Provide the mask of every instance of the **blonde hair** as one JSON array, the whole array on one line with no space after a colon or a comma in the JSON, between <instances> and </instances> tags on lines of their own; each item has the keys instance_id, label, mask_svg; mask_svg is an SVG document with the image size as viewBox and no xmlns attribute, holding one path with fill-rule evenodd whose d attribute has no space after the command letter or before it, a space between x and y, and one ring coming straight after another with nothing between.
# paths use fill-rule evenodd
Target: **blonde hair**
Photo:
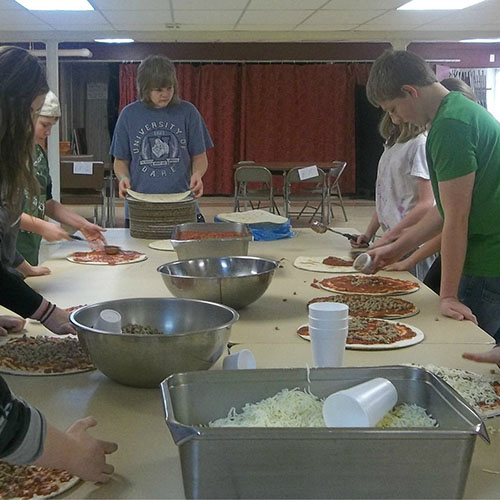
<instances>
[{"instance_id":1,"label":"blonde hair","mask_svg":"<svg viewBox=\"0 0 500 500\"><path fill-rule=\"evenodd\" d=\"M150 55L140 63L137 73L136 83L139 97L146 105L152 107L153 103L151 100L151 92L153 89L173 87L174 93L172 98L168 106L178 104L180 100L178 96L178 85L175 66L166 56L160 55Z\"/></svg>"},{"instance_id":2,"label":"blonde hair","mask_svg":"<svg viewBox=\"0 0 500 500\"><path fill-rule=\"evenodd\" d=\"M397 143L405 143L423 133L426 129L423 127L410 123L404 123L397 125L392 122L389 113L384 113L384 114L379 124L379 132L384 139L387 147L391 147Z\"/></svg>"},{"instance_id":3,"label":"blonde hair","mask_svg":"<svg viewBox=\"0 0 500 500\"><path fill-rule=\"evenodd\" d=\"M472 88L461 79L457 78L449 77L451 78L444 79L440 82L447 90L452 91L457 91L461 93L466 97L472 101L477 102L476 96Z\"/></svg>"}]
</instances>

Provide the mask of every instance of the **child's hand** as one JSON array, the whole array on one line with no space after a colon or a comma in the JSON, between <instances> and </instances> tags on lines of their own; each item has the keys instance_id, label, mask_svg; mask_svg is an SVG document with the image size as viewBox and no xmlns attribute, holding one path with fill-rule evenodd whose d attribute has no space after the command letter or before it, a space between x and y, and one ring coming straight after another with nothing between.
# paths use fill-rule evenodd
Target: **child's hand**
<instances>
[{"instance_id":1,"label":"child's hand","mask_svg":"<svg viewBox=\"0 0 500 500\"><path fill-rule=\"evenodd\" d=\"M500 364L500 346L496 346L489 351L481 353L463 353L462 357L466 359L472 360L478 362L489 363L493 363Z\"/></svg>"},{"instance_id":2,"label":"child's hand","mask_svg":"<svg viewBox=\"0 0 500 500\"><path fill-rule=\"evenodd\" d=\"M88 222L81 227L80 226L80 230L84 237L90 242L100 242L104 245L106 245L107 241L102 233L106 231L106 229L98 225Z\"/></svg>"},{"instance_id":3,"label":"child's hand","mask_svg":"<svg viewBox=\"0 0 500 500\"><path fill-rule=\"evenodd\" d=\"M367 247L369 246L370 238L365 234L360 234L356 240L351 240L350 243L353 248L362 248Z\"/></svg>"},{"instance_id":4,"label":"child's hand","mask_svg":"<svg viewBox=\"0 0 500 500\"><path fill-rule=\"evenodd\" d=\"M203 185L202 178L199 174L195 173L193 173L191 177L190 186L191 191L192 191L195 198L198 198L202 196L203 192Z\"/></svg>"},{"instance_id":5,"label":"child's hand","mask_svg":"<svg viewBox=\"0 0 500 500\"><path fill-rule=\"evenodd\" d=\"M119 189L119 196L120 198L125 199L127 194L127 191L131 186L129 177L123 176L119 182L118 191Z\"/></svg>"},{"instance_id":6,"label":"child's hand","mask_svg":"<svg viewBox=\"0 0 500 500\"><path fill-rule=\"evenodd\" d=\"M41 234L44 239L50 242L53 242L62 240L66 240L71 241L71 239L67 232L60 226L52 223L49 223L44 226L43 231Z\"/></svg>"},{"instance_id":7,"label":"child's hand","mask_svg":"<svg viewBox=\"0 0 500 500\"><path fill-rule=\"evenodd\" d=\"M24 328L26 321L20 317L4 315L0 315L0 336L5 336L9 333L19 333Z\"/></svg>"},{"instance_id":8,"label":"child's hand","mask_svg":"<svg viewBox=\"0 0 500 500\"><path fill-rule=\"evenodd\" d=\"M106 464L106 455L115 452L118 447L116 443L96 439L88 433L88 429L98 424L94 417L87 417L77 421L65 432L73 440L72 458L71 462L67 468L70 472L85 480L94 482L105 483L109 481L114 471L114 467L110 464Z\"/></svg>"}]
</instances>

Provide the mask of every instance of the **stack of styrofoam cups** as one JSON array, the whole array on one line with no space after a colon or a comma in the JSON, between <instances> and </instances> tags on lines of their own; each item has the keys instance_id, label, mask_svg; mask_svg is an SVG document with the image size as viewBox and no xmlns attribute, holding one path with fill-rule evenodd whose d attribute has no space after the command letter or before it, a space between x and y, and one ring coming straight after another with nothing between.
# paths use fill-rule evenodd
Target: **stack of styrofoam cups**
<instances>
[{"instance_id":1,"label":"stack of styrofoam cups","mask_svg":"<svg viewBox=\"0 0 500 500\"><path fill-rule=\"evenodd\" d=\"M317 302L309 305L309 331L313 354L314 367L337 367L342 366L344 353L348 330L348 306L342 303L328 302Z\"/></svg>"},{"instance_id":2,"label":"stack of styrofoam cups","mask_svg":"<svg viewBox=\"0 0 500 500\"><path fill-rule=\"evenodd\" d=\"M323 416L327 427L373 427L396 405L398 398L397 390L389 379L378 377L344 390L339 391L330 395L324 402L323 407Z\"/></svg>"}]
</instances>

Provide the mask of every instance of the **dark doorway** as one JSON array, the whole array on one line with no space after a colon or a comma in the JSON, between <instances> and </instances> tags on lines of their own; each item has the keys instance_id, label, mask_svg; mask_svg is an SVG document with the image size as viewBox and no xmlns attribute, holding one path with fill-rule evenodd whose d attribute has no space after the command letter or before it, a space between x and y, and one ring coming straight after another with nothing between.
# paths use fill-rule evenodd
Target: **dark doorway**
<instances>
[{"instance_id":1,"label":"dark doorway","mask_svg":"<svg viewBox=\"0 0 500 500\"><path fill-rule=\"evenodd\" d=\"M357 85L355 91L355 119L356 141L356 195L361 198L374 199L375 195L375 187L377 172L378 161L383 151L383 141L378 131L378 124L382 115L382 110L371 105L366 96L366 87L363 85Z\"/></svg>"}]
</instances>

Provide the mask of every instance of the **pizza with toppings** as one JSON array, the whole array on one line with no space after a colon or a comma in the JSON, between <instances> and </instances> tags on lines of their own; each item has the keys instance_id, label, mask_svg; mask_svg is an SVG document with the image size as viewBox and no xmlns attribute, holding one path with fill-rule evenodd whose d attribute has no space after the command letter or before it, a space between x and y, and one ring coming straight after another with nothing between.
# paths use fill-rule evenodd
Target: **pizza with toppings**
<instances>
[{"instance_id":1,"label":"pizza with toppings","mask_svg":"<svg viewBox=\"0 0 500 500\"><path fill-rule=\"evenodd\" d=\"M489 377L472 372L460 369L443 367L430 364L424 365L411 364L410 366L415 366L426 369L439 377L456 391L482 416L487 418L500 415L500 378L498 375Z\"/></svg>"},{"instance_id":2,"label":"pizza with toppings","mask_svg":"<svg viewBox=\"0 0 500 500\"><path fill-rule=\"evenodd\" d=\"M347 273L356 272L353 266L353 259L349 257L328 256L318 257L298 256L294 262L294 266L299 269L316 272Z\"/></svg>"},{"instance_id":3,"label":"pizza with toppings","mask_svg":"<svg viewBox=\"0 0 500 500\"><path fill-rule=\"evenodd\" d=\"M346 344L346 348L360 350L373 350L392 349L405 347L419 343L424 339L424 334L419 329L407 324L379 319L370 318L350 317ZM300 337L306 340L310 340L308 325L304 325L298 328L297 333Z\"/></svg>"},{"instance_id":4,"label":"pizza with toppings","mask_svg":"<svg viewBox=\"0 0 500 500\"><path fill-rule=\"evenodd\" d=\"M146 255L137 251L125 250L120 249L118 253L112 254L107 253L103 250L96 250L81 252L75 252L67 256L67 260L76 263L96 265L116 265L133 263L143 261L147 259Z\"/></svg>"},{"instance_id":5,"label":"pizza with toppings","mask_svg":"<svg viewBox=\"0 0 500 500\"><path fill-rule=\"evenodd\" d=\"M34 337L23 335L22 337L14 338L0 345L0 372L17 375L51 375L75 373L96 369L87 354L82 348L78 339L67 336L61 337L38 336Z\"/></svg>"},{"instance_id":6,"label":"pizza with toppings","mask_svg":"<svg viewBox=\"0 0 500 500\"><path fill-rule=\"evenodd\" d=\"M402 318L412 316L419 312L418 308L412 302L399 298L391 296L376 296L357 294L348 295L342 294L338 294L325 297L317 297L309 301L307 305L317 302L337 302L349 305L349 312L350 316L390 319Z\"/></svg>"},{"instance_id":7,"label":"pizza with toppings","mask_svg":"<svg viewBox=\"0 0 500 500\"><path fill-rule=\"evenodd\" d=\"M384 295L408 294L416 291L421 287L418 283L413 281L397 279L383 276L349 275L323 279L319 284L321 288L332 292L346 294Z\"/></svg>"},{"instance_id":8,"label":"pizza with toppings","mask_svg":"<svg viewBox=\"0 0 500 500\"><path fill-rule=\"evenodd\" d=\"M48 499L67 491L81 480L77 477L72 475L68 472L63 470L58 470L29 465L13 465L0 461L0 500L35 500Z\"/></svg>"}]
</instances>

